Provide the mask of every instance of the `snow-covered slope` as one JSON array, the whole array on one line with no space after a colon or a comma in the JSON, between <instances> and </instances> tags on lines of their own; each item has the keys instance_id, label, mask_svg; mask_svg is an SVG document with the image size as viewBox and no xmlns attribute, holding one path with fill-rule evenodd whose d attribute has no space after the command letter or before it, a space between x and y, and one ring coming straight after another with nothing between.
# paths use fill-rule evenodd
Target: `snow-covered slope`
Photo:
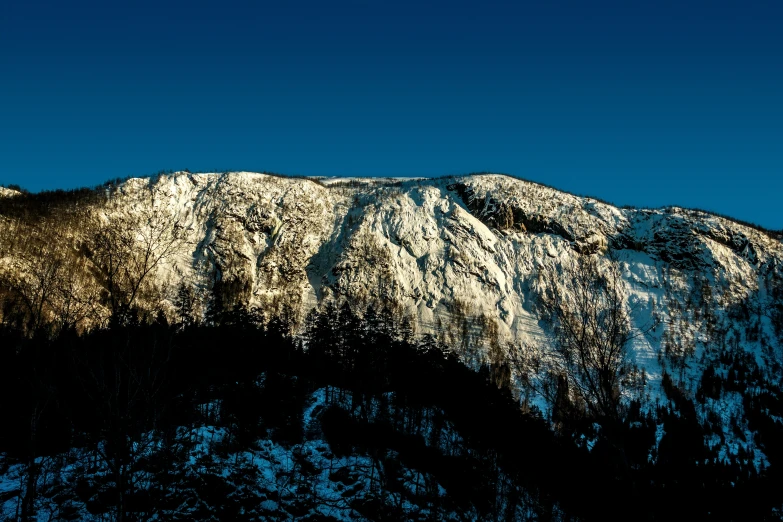
<instances>
[{"instance_id":1,"label":"snow-covered slope","mask_svg":"<svg viewBox=\"0 0 783 522\"><path fill-rule=\"evenodd\" d=\"M250 304L264 305L278 299L289 299L305 308L327 297L346 297L359 304L378 299L396 304L417 317L424 331L448 314L457 300L475 314L485 313L501 319L501 330L515 338L536 332L526 303L533 274L553 267L580 253L615 251L625 266L630 287L661 287L661 278L681 277L686 287L691 277L707 277L725 306L741 301L759 289L759 278L778 271L783 255L780 239L707 213L676 208L657 210L619 209L592 199L577 197L532 183L494 174L429 180L306 180L247 173L213 174L180 173L155 179L130 179L113 198L109 216L114 212L134 212L134 201L152 190L157 204L187 229L188 239L176 258L166 259L157 276L162 280L182 278L203 284L212 280L215 269L223 279L239 279L248 283Z\"/></svg>"},{"instance_id":2,"label":"snow-covered slope","mask_svg":"<svg viewBox=\"0 0 783 522\"><path fill-rule=\"evenodd\" d=\"M710 214L678 208L651 210L618 208L593 199L574 196L547 187L501 175L479 175L433 179L302 179L241 172L217 174L180 173L128 180L112 191L107 204L93 204L93 212L109 223L118 216L139 216L150 204L184 229L184 240L178 243L175 254L162 259L152 275L169 303L177 286L183 280L206 292L216 279L238 282L247 303L272 314L289 305L299 318L324 299L344 298L360 308L368 304L386 304L415 319L420 333L446 333L455 321L465 316L493 321L501 338L518 343L544 335L531 302L539 273L565 265L581 253L614 254L623 265L628 294L641 327L654 309L678 336L697 337L699 324L670 309L670 300L682 303L706 282L712 288L709 307L718 312L757 296L769 276L782 273L783 247L779 238ZM640 351L659 351L662 344L653 342Z\"/></svg>"},{"instance_id":3,"label":"snow-covered slope","mask_svg":"<svg viewBox=\"0 0 783 522\"><path fill-rule=\"evenodd\" d=\"M490 346L523 346L536 350L546 343L548 333L534 305L543 274L561 271L579 255L611 256L621 264L626 300L635 328L646 333L634 339L631 358L652 383L660 380L664 368L675 375L683 387L694 390L702 370L727 343L747 351L764 368L780 368L781 342L766 311L772 287L783 276L783 246L779 237L715 215L680 208L652 209L619 208L596 200L567 194L544 186L501 175L476 175L430 179L302 179L251 173L194 174L183 172L151 178L131 179L106 191L107 197L88 206L88 214L105 223L148 217L151 208L183 232L172 253L163 257L149 275L157 291L138 303L172 312L177 288L184 280L205 295L216 280L230 283L245 303L262 311L267 318L284 312L301 323L308 311L326 300L347 300L359 310L370 304L391 306L400 317L411 317L419 335L432 333L455 349L461 349L477 363L485 359ZM63 241L90 248L90 235L79 229L78 222L59 234ZM11 248L1 261L6 271L25 271ZM15 227L20 222L7 217L1 227Z\"/></svg>"}]
</instances>

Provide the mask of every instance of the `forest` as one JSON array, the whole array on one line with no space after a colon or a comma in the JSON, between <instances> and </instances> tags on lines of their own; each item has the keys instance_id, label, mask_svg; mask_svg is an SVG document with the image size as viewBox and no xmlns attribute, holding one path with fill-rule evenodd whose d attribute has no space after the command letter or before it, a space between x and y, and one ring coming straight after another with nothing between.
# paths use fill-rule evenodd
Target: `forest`
<instances>
[{"instance_id":1,"label":"forest","mask_svg":"<svg viewBox=\"0 0 783 522\"><path fill-rule=\"evenodd\" d=\"M9 520L437 520L670 520L673 516L704 520L771 520L780 515L780 478L783 404L773 391L749 397L745 403L771 464L760 472L748 464L715 462L705 444L705 427L696 421L695 404L668 379L663 382L669 402L646 414L632 404L611 420L559 400L550 414L523 405L508 385L503 369L487 363L475 371L431 337L415 340L409 327L386 309L353 310L347 303L329 305L307 316L304 336L293 336L281 319L264 323L253 309L224 305L216 285L205 317L194 317L183 288L178 304L178 320L170 324L163 315L143 321L132 308L116 315L105 327L83 332L65 328L55 335L28 335L6 323L0 333L0 469L0 504ZM706 371L699 389L702 395L761 379L748 360L727 352L730 380ZM270 443L291 456L291 465L270 481L256 461ZM321 480L347 487L335 498L323 495ZM207 428L213 434L209 445L193 435ZM666 431L653 459L657 425Z\"/></svg>"}]
</instances>

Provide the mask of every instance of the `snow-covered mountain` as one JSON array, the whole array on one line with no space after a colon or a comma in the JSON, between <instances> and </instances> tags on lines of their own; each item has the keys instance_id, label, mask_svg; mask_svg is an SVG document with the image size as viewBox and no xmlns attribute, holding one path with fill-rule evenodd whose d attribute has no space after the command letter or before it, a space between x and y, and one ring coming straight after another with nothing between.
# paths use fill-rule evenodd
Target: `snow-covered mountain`
<instances>
[{"instance_id":1,"label":"snow-covered mountain","mask_svg":"<svg viewBox=\"0 0 783 522\"><path fill-rule=\"evenodd\" d=\"M545 336L533 302L541 272L559 270L581 253L614 254L622 265L628 303L634 311L635 326L643 328L656 313L663 323L658 336L637 343L634 354L643 362L662 352L664 339L699 345L710 341L702 320L693 320L694 296L706 283L712 290L704 305L719 315L740 304L750 306L766 297L766 282L783 274L783 246L779 237L708 213L673 207L655 210L618 208L594 199L574 196L544 186L501 175L477 175L431 179L300 179L242 172L217 174L180 173L132 179L106 189L107 196L87 203L89 214L106 223L149 218L150 207L181 227L181 237L153 268L150 278L162 291L162 302L145 302L146 307L171 306L177 285L183 280L206 292L215 279L234 282L246 303L272 314L290 305L299 319L325 299L346 299L359 308L368 304L385 304L414 319L419 332L449 337L451 327L464 318L484 318L470 323L511 343L527 343ZM90 246L90 233L80 219L61 228L60 239ZM770 326L762 315L759 345L775 341ZM6 270L21 270L11 247L2 259ZM36 226L7 216L3 228ZM15 192L5 189L2 197L14 197Z\"/></svg>"},{"instance_id":2,"label":"snow-covered mountain","mask_svg":"<svg viewBox=\"0 0 783 522\"><path fill-rule=\"evenodd\" d=\"M184 282L205 296L216 280L231 286L240 301L261 311L267 319L283 312L300 324L309 310L328 300L347 301L360 311L370 304L391 307L398 316L411 318L418 335L433 334L477 364L488 358L489 348L539 350L546 346L550 333L535 304L547 274L560 273L582 255L597 255L605 266L611 258L621 269L625 302L636 331L631 350L632 363L645 372L649 402L662 396L659 384L665 369L687 393L695 393L705 366L717 364L721 351L729 347L746 352L761 369L778 374L783 351L774 313L783 277L783 246L780 235L708 213L673 207L661 209L620 208L591 198L574 196L548 187L502 175L473 175L432 179L293 178L243 172L214 174L179 173L109 184L91 195L63 196L63 202L37 202L35 219L21 209L29 197L4 189L0 233L5 237L0 268L13 287L28 291L52 321L66 304L89 303L89 311L74 318L83 328L106 320L109 314L106 270L99 268L95 230L108 225L131 230L131 241L150 247L145 268L150 268L134 302L148 310L162 309L172 317L178 288ZM67 271L82 274L68 296L42 296L39 259L58 249L82 260ZM741 417L742 400L723 397L727 414ZM32 238L43 238L35 256L26 255Z\"/></svg>"},{"instance_id":3,"label":"snow-covered mountain","mask_svg":"<svg viewBox=\"0 0 783 522\"><path fill-rule=\"evenodd\" d=\"M589 453L612 438L610 417L586 411L573 387L580 375L569 375L562 404L563 365L556 367L558 339L547 300L556 295L565 306L592 299L572 283L575 272L587 260L615 283L622 321L629 320L627 363L612 369L610 395L622 397L618 414L644 453L634 459L676 474L691 465L712 465L730 481L761 476L779 466L783 361L783 235L705 212L674 207L661 209L622 208L503 175L474 175L428 179L295 178L251 173L194 174L182 172L107 184L97 189L32 194L0 188L0 320L7 330L30 334L31 342L47 342L70 326L82 331L137 315L186 323L183 314L205 316L208 306L242 304L264 322L280 316L296 336L306 331L309 311L347 303L359 317L370 307L383 308L421 339L430 334L440 343L420 342L453 351L479 375L457 367L483 383L508 384L525 412L539 408L552 429ZM293 465L305 450L321 473L319 494L328 499L346 498L328 512L349 514L364 490L355 485L343 493L340 478L331 474L334 456L320 437L315 418L307 446L282 447L269 441L244 457L275 485L262 495L283 494ZM16 461L0 477L4 514L15 508L19 482L34 466ZM191 433L197 449L226 433L219 428L204 426ZM366 467L366 456L357 453L345 456L345 467ZM565 411L591 421L568 431ZM198 477L201 471L186 466L185 476ZM318 404L324 388L305 401ZM683 444L688 457L673 458Z\"/></svg>"}]
</instances>

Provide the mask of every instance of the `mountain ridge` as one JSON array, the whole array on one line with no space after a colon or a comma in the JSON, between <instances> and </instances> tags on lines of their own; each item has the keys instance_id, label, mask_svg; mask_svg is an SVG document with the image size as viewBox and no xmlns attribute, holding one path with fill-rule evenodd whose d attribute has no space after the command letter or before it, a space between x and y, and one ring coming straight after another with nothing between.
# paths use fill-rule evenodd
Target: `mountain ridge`
<instances>
[{"instance_id":1,"label":"mountain ridge","mask_svg":"<svg viewBox=\"0 0 783 522\"><path fill-rule=\"evenodd\" d=\"M386 307L410 322L418 336L433 335L474 367L510 360L516 355L546 354L554 333L543 317L539 299L551 289L569 296L565 284L569 268L586 256L596 259L602 271L617 266L622 275L622 297L635 335L630 343L629 360L647 383L636 398L647 408L666 398L662 385L665 375L674 375L676 385L694 397L703 372L729 348L745 352L773 378L779 378L781 365L780 299L783 277L783 246L775 234L713 214L676 207L660 209L619 208L596 199L576 196L533 182L492 174L409 179L345 178L293 178L260 173L177 173L147 178L132 178L57 204L45 200L35 212L28 203L36 196L2 198L0 229L4 245L0 256L4 301L3 321L10 321L15 313L29 324L40 325L61 320L67 309L69 325L84 329L106 324L119 302L135 306L149 317L159 312L176 321L178 287L187 286L197 297L197 308L206 313L208 293L219 285L228 295L228 305L241 304L257 310L264 321L285 316L295 332L301 331L309 311L330 302L349 302L358 312L369 306ZM60 259L57 269L73 291L68 296L43 295L43 274L55 269L40 260ZM748 430L745 442L728 432L721 444L757 450L759 464L764 458ZM113 274L108 263L117 247L134 262ZM738 395L726 403L742 419L742 400ZM529 398L542 411L552 407L543 397ZM513 368L511 382L520 385L521 368ZM146 259L139 255L146 247L152 255Z\"/></svg>"},{"instance_id":2,"label":"mountain ridge","mask_svg":"<svg viewBox=\"0 0 783 522\"><path fill-rule=\"evenodd\" d=\"M238 174L252 174L292 179L309 180L327 185L357 182L358 183L391 183L420 180L437 180L488 175L493 175L506 177L584 199L594 200L607 205L626 210L644 210L655 211L668 209L701 213L724 219L746 227L755 229L783 242L783 229L779 230L771 228L724 213L696 207L690 207L677 204L670 204L654 207L625 204L620 205L599 196L572 192L538 181L531 180L517 175L499 172L487 171L472 172L461 174L447 174L436 176L336 176L285 174L265 171L238 171L192 172L188 170L175 171L169 170L147 175L116 178L92 187L86 186L67 189L58 188L52 189L43 189L37 192L31 192L16 184L4 185L0 183L0 197L27 195L34 197L37 195L91 191L98 191L107 187L117 186L130 180L153 180L161 176L187 174L228 176Z\"/></svg>"}]
</instances>

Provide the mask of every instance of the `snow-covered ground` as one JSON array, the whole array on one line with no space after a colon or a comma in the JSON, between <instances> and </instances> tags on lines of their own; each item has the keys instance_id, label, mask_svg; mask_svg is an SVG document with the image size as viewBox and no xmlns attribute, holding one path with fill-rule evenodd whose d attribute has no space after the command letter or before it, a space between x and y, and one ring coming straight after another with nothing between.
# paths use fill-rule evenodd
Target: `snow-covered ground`
<instances>
[{"instance_id":1,"label":"snow-covered ground","mask_svg":"<svg viewBox=\"0 0 783 522\"><path fill-rule=\"evenodd\" d=\"M384 474L384 462L359 453L343 456L335 455L321 434L319 417L326 405L326 390L321 388L312 394L303 416L305 441L294 445L284 445L269 439L260 440L254 449L223 454L219 449L229 436L225 428L202 424L191 429L179 428L178 439L188 441L188 457L177 471L177 478L162 491L156 488L153 476L140 471L132 475L137 490L149 489L153 494L178 499L177 505L156 511L149 520L219 520L220 516L209 499L200 497L205 483L219 484L233 495L246 495L251 499L246 515L249 519L284 520L323 516L330 520L349 521L368 520L356 510L362 503L377 499L381 491L380 483ZM57 494L77 488L80 481L93 481L109 472L99 457L75 447L64 455L36 459L40 471L36 485L38 494L35 507L35 520L43 521L64 519L94 521L111 519L111 513L91 513L87 502L72 496L65 500ZM476 513L432 511L430 507L410 502L433 485L425 473L401 466L399 472L405 493L384 491L385 501L412 519L463 520L465 516L476 520ZM20 464L8 465L5 457L0 454L0 520L17 520L26 485L25 465ZM447 425L443 432L444 440L454 435ZM438 496L446 498L447 491L437 484ZM350 407L351 399L347 394L343 406ZM145 454L152 454L156 447L151 444ZM207 406L215 410L215 403Z\"/></svg>"}]
</instances>

